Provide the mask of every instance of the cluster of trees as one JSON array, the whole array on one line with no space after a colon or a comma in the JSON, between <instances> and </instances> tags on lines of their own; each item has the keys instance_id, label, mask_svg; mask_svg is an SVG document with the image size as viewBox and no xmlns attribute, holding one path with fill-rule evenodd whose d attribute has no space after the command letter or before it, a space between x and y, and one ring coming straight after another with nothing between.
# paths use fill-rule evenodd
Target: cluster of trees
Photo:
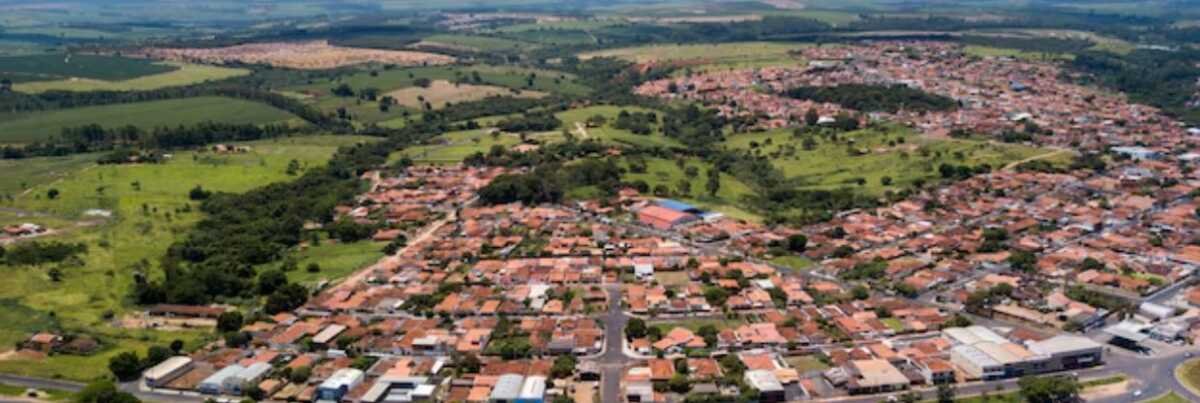
<instances>
[{"instance_id":1,"label":"cluster of trees","mask_svg":"<svg viewBox=\"0 0 1200 403\"><path fill-rule=\"evenodd\" d=\"M146 150L162 150L190 148L220 142L247 141L284 136L295 134L298 130L285 125L264 125L219 123L210 121L191 126L159 127L149 131L135 126L108 128L95 124L64 128L57 137L25 146L6 146L0 149L0 158L11 159L46 156L57 156L106 150L117 151L100 159L108 163L120 163L123 155L125 160L134 155L139 155Z\"/></svg>"},{"instance_id":2,"label":"cluster of trees","mask_svg":"<svg viewBox=\"0 0 1200 403\"><path fill-rule=\"evenodd\" d=\"M958 107L958 103L951 98L929 93L903 85L894 85L890 86L859 84L844 84L836 86L805 86L793 88L787 91L786 95L792 98L811 100L816 102L835 103L847 108L865 112L896 112L900 110L924 112L951 110Z\"/></svg>"},{"instance_id":3,"label":"cluster of trees","mask_svg":"<svg viewBox=\"0 0 1200 403\"><path fill-rule=\"evenodd\" d=\"M134 380L139 378L143 370L154 366L181 352L185 344L180 340L175 340L168 346L162 346L158 345L152 346L148 349L146 357L140 357L138 353L134 351L127 351L118 354L109 359L109 370L117 379L123 382Z\"/></svg>"},{"instance_id":4,"label":"cluster of trees","mask_svg":"<svg viewBox=\"0 0 1200 403\"><path fill-rule=\"evenodd\" d=\"M1075 70L1086 74L1084 83L1095 83L1125 92L1133 101L1158 107L1175 117L1193 124L1200 124L1200 111L1193 108L1196 95L1195 84L1200 77L1200 51L1186 48L1175 51L1140 49L1123 56L1107 52L1093 51L1079 53L1069 65Z\"/></svg>"},{"instance_id":5,"label":"cluster of trees","mask_svg":"<svg viewBox=\"0 0 1200 403\"><path fill-rule=\"evenodd\" d=\"M612 159L600 159L593 158L583 160L579 163L564 167L556 164L548 164L540 166L528 173L503 175L479 191L480 200L487 204L502 204L514 202L522 202L528 204L553 203L561 201L568 187L593 186L614 193L620 184L621 170Z\"/></svg>"},{"instance_id":6,"label":"cluster of trees","mask_svg":"<svg viewBox=\"0 0 1200 403\"><path fill-rule=\"evenodd\" d=\"M635 134L643 135L647 135L651 134L653 127L657 122L657 114L653 112L629 112L625 110L621 110L613 124L613 128L627 130Z\"/></svg>"},{"instance_id":7,"label":"cluster of trees","mask_svg":"<svg viewBox=\"0 0 1200 403\"><path fill-rule=\"evenodd\" d=\"M37 241L17 243L6 248L0 247L0 263L13 266L31 266L49 263L59 263L87 253L87 245L82 243L67 243L56 241L43 242Z\"/></svg>"},{"instance_id":8,"label":"cluster of trees","mask_svg":"<svg viewBox=\"0 0 1200 403\"><path fill-rule=\"evenodd\" d=\"M546 112L540 112L538 113L528 113L522 116L505 119L497 124L497 128L503 131L512 133L529 132L538 132L554 130L562 126L563 122L554 115Z\"/></svg>"},{"instance_id":9,"label":"cluster of trees","mask_svg":"<svg viewBox=\"0 0 1200 403\"><path fill-rule=\"evenodd\" d=\"M717 114L717 110L709 109L701 109L693 103L683 107L667 109L662 118L662 133L668 137L675 138L692 149L705 149L724 139L723 129L728 122Z\"/></svg>"}]
</instances>

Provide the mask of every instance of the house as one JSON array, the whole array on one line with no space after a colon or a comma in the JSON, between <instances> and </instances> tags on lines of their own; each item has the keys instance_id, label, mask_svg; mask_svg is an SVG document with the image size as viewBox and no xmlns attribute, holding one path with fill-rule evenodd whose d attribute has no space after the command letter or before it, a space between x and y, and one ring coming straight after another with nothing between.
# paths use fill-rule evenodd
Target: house
<instances>
[{"instance_id":1,"label":"house","mask_svg":"<svg viewBox=\"0 0 1200 403\"><path fill-rule=\"evenodd\" d=\"M351 390L363 382L365 375L363 371L352 368L343 368L338 370L331 376L321 383L317 389L317 395L320 400L335 401L341 401L344 396Z\"/></svg>"},{"instance_id":2,"label":"house","mask_svg":"<svg viewBox=\"0 0 1200 403\"><path fill-rule=\"evenodd\" d=\"M206 378L196 387L198 391L205 394L216 395L222 394L226 391L225 386L227 380L234 377L246 368L235 364L225 367Z\"/></svg>"},{"instance_id":3,"label":"house","mask_svg":"<svg viewBox=\"0 0 1200 403\"><path fill-rule=\"evenodd\" d=\"M870 360L850 360L847 373L851 374L846 387L851 394L865 394L889 392L907 389L910 380L889 362L881 359L874 359Z\"/></svg>"},{"instance_id":4,"label":"house","mask_svg":"<svg viewBox=\"0 0 1200 403\"><path fill-rule=\"evenodd\" d=\"M496 379L496 382L488 399L488 403L516 403L521 394L525 379L523 375L510 373L502 375Z\"/></svg>"}]
</instances>

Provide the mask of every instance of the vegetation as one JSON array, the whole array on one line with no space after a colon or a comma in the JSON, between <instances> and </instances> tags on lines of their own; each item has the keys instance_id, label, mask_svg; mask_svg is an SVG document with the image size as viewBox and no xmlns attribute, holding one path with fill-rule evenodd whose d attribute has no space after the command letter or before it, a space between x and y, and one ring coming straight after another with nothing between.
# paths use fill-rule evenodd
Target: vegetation
<instances>
[{"instance_id":1,"label":"vegetation","mask_svg":"<svg viewBox=\"0 0 1200 403\"><path fill-rule=\"evenodd\" d=\"M856 84L844 84L832 87L799 87L788 90L785 95L793 98L811 100L816 102L835 103L854 110L865 112L895 112L902 110L915 112L951 110L957 108L957 102L950 98L929 93L903 85L888 86Z\"/></svg>"}]
</instances>

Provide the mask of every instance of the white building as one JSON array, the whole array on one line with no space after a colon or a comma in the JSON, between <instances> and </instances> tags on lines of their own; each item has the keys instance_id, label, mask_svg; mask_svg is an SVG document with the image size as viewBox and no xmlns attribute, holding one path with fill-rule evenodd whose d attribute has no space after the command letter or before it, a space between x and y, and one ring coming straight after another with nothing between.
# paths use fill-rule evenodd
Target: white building
<instances>
[{"instance_id":1,"label":"white building","mask_svg":"<svg viewBox=\"0 0 1200 403\"><path fill-rule=\"evenodd\" d=\"M193 363L191 358L184 356L174 356L143 372L143 377L146 385L152 388L162 387L171 381L177 378L191 369Z\"/></svg>"}]
</instances>

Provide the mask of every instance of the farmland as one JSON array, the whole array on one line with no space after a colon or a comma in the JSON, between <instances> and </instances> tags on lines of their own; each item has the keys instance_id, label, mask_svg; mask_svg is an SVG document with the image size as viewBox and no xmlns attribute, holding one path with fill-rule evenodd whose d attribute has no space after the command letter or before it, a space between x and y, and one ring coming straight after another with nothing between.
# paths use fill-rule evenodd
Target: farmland
<instances>
[{"instance_id":1,"label":"farmland","mask_svg":"<svg viewBox=\"0 0 1200 403\"><path fill-rule=\"evenodd\" d=\"M47 80L56 80L74 77L97 80L126 80L169 72L178 69L174 66L154 63L154 61L110 56L79 54L50 53L20 56L0 57L0 78L9 73L27 76L39 76Z\"/></svg>"},{"instance_id":2,"label":"farmland","mask_svg":"<svg viewBox=\"0 0 1200 403\"><path fill-rule=\"evenodd\" d=\"M64 109L16 115L0 123L0 143L24 143L42 140L58 135L63 128L76 127L94 123L106 127L130 125L146 128L195 124L206 121L219 121L227 123L248 124L277 123L297 119L291 114L269 106L253 102L223 97L197 97L192 98Z\"/></svg>"},{"instance_id":3,"label":"farmland","mask_svg":"<svg viewBox=\"0 0 1200 403\"><path fill-rule=\"evenodd\" d=\"M199 60L209 63L236 63L259 64L296 69L325 69L369 63L404 65L437 65L451 63L454 59L448 56L421 52L366 49L334 46L322 41L294 43L258 43L219 48L158 48L146 49L145 53L153 57L171 60Z\"/></svg>"},{"instance_id":4,"label":"farmland","mask_svg":"<svg viewBox=\"0 0 1200 403\"><path fill-rule=\"evenodd\" d=\"M795 65L803 61L788 53L808 44L785 43L747 42L749 43L733 43L686 45L657 45L615 49L586 53L579 55L582 60L597 57L615 57L638 63L676 63L695 71L707 71L746 68Z\"/></svg>"},{"instance_id":5,"label":"farmland","mask_svg":"<svg viewBox=\"0 0 1200 403\"><path fill-rule=\"evenodd\" d=\"M175 67L171 71L124 80L112 81L95 79L77 78L49 81L40 81L21 83L14 86L14 90L30 93L38 93L53 90L82 91L126 91L149 90L178 86L190 85L210 81L215 81L250 74L249 70L244 69L172 62L165 62L161 64Z\"/></svg>"},{"instance_id":6,"label":"farmland","mask_svg":"<svg viewBox=\"0 0 1200 403\"><path fill-rule=\"evenodd\" d=\"M395 99L400 105L415 109L423 109L423 103L429 103L434 110L444 107L449 103L455 103L478 100L493 96L510 96L535 98L545 96L545 93L537 91L524 91L512 90L500 87L484 85L456 84L443 80L431 81L430 87L410 87L386 93Z\"/></svg>"},{"instance_id":7,"label":"farmland","mask_svg":"<svg viewBox=\"0 0 1200 403\"><path fill-rule=\"evenodd\" d=\"M0 371L51 377L57 374L70 379L88 379L104 374L108 357L122 349L147 347L150 342L176 338L193 339L199 334L192 332L176 333L112 328L104 317L126 313L135 264L142 260L156 261L169 245L201 217L187 193L198 184L211 191L241 192L269 183L292 178L284 172L290 160L295 159L304 167L319 165L329 158L337 146L368 140L361 137L316 136L270 140L247 143L252 151L246 154L222 155L200 152L181 153L165 164L104 166L83 170L54 184L43 184L3 207L39 212L70 220L80 220L78 225L67 228L59 238L67 242L83 242L90 247L80 267L65 267L61 281L55 282L48 278L43 267L18 267L0 266L0 273L11 286L0 289L0 299L40 312L54 312L63 328L100 334L118 347L87 357L57 355L44 359L14 359L0 362ZM113 212L113 218L107 220L85 215L88 209L104 209ZM62 194L53 200L44 195L50 187L59 190ZM150 276L159 275L151 268Z\"/></svg>"},{"instance_id":8,"label":"farmland","mask_svg":"<svg viewBox=\"0 0 1200 403\"><path fill-rule=\"evenodd\" d=\"M409 147L396 155L407 157L419 163L450 164L460 163L465 158L477 152L488 152L492 147L497 146L508 148L521 143L520 139L517 135L501 133L490 134L485 130L472 130L448 133L439 136L430 144ZM557 133L530 134L528 138L546 142L561 140L561 136Z\"/></svg>"},{"instance_id":9,"label":"farmland","mask_svg":"<svg viewBox=\"0 0 1200 403\"><path fill-rule=\"evenodd\" d=\"M462 35L440 34L423 38L423 42L430 44L436 44L447 45L451 47L463 48L480 51L528 50L537 47L537 45L509 39L474 35Z\"/></svg>"}]
</instances>

